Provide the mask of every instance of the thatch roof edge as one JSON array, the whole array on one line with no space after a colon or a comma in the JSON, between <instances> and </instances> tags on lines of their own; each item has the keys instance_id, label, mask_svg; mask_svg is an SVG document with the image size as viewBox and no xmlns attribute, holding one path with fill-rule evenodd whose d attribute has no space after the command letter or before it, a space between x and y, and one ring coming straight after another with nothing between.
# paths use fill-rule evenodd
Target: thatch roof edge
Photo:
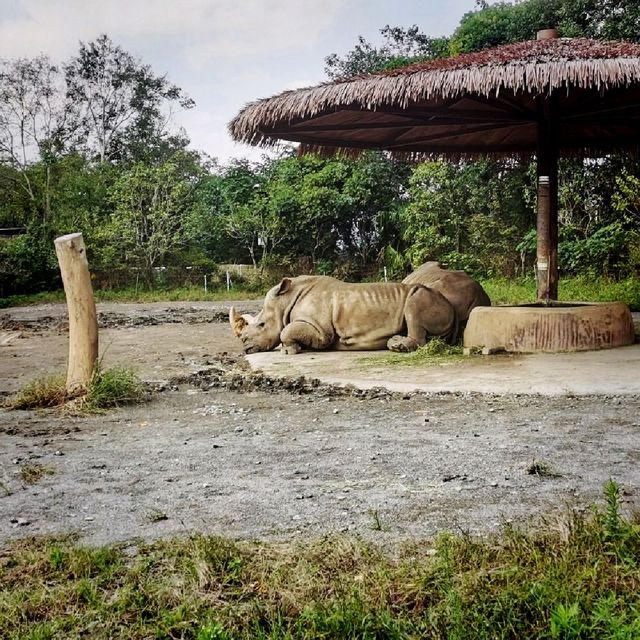
<instances>
[{"instance_id":1,"label":"thatch roof edge","mask_svg":"<svg viewBox=\"0 0 640 640\"><path fill-rule=\"evenodd\" d=\"M285 123L298 118L308 118L354 104L374 111L388 104L400 108L421 100L455 98L466 93L487 96L506 90L517 92L524 91L545 94L564 87L608 89L640 84L640 57L630 57L543 61L515 61L502 64L491 64L452 69L420 70L404 75L374 75L287 92L248 104L229 125L229 131L235 140L261 146L271 146L277 142L269 137L268 131L279 123Z\"/></svg>"}]
</instances>

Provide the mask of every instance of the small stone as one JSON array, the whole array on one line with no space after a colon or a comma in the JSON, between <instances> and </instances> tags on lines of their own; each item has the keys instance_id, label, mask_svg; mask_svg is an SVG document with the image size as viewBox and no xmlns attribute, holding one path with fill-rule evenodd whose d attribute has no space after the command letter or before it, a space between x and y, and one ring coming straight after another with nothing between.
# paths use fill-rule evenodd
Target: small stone
<instances>
[{"instance_id":1,"label":"small stone","mask_svg":"<svg viewBox=\"0 0 640 640\"><path fill-rule=\"evenodd\" d=\"M15 522L16 522L17 526L27 526L31 524L30 521L24 518L17 518Z\"/></svg>"},{"instance_id":2,"label":"small stone","mask_svg":"<svg viewBox=\"0 0 640 640\"><path fill-rule=\"evenodd\" d=\"M92 516L85 516L84 520L87 521L93 521L94 519L94 517Z\"/></svg>"},{"instance_id":3,"label":"small stone","mask_svg":"<svg viewBox=\"0 0 640 640\"><path fill-rule=\"evenodd\" d=\"M426 555L429 556L435 556L437 553L437 549L433 548L431 548L426 551Z\"/></svg>"},{"instance_id":4,"label":"small stone","mask_svg":"<svg viewBox=\"0 0 640 640\"><path fill-rule=\"evenodd\" d=\"M339 409L335 408L334 410L333 408L333 414L337 414L339 413Z\"/></svg>"},{"instance_id":5,"label":"small stone","mask_svg":"<svg viewBox=\"0 0 640 640\"><path fill-rule=\"evenodd\" d=\"M211 485L208 483L203 483L203 488L209 488Z\"/></svg>"},{"instance_id":6,"label":"small stone","mask_svg":"<svg viewBox=\"0 0 640 640\"><path fill-rule=\"evenodd\" d=\"M244 431L244 428L240 426L239 426L234 429L234 430L236 433L240 433Z\"/></svg>"},{"instance_id":7,"label":"small stone","mask_svg":"<svg viewBox=\"0 0 640 640\"><path fill-rule=\"evenodd\" d=\"M58 450L57 449L54 453L55 456L62 456L65 454L62 451Z\"/></svg>"}]
</instances>

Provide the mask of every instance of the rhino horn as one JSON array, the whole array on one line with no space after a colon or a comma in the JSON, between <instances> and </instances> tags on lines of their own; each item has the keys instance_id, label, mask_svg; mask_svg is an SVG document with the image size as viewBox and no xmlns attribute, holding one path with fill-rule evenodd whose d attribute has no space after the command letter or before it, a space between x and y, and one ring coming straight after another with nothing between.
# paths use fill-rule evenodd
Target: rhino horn
<instances>
[{"instance_id":1,"label":"rhino horn","mask_svg":"<svg viewBox=\"0 0 640 640\"><path fill-rule=\"evenodd\" d=\"M236 337L240 337L242 330L248 323L246 317L241 315L238 315L234 307L232 306L229 312L229 318L232 329Z\"/></svg>"}]
</instances>

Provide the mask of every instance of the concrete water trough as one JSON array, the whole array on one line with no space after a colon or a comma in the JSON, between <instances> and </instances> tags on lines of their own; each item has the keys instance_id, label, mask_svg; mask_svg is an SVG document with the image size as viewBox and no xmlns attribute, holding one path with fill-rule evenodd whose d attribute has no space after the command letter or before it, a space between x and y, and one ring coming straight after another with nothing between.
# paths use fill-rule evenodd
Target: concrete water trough
<instances>
[{"instance_id":1,"label":"concrete water trough","mask_svg":"<svg viewBox=\"0 0 640 640\"><path fill-rule=\"evenodd\" d=\"M471 313L464 334L463 345L467 354L474 350L481 350L486 354L503 351L526 353L546 352L551 353L605 349L634 344L634 326L629 307L621 302L551 302L514 306L476 307Z\"/></svg>"}]
</instances>

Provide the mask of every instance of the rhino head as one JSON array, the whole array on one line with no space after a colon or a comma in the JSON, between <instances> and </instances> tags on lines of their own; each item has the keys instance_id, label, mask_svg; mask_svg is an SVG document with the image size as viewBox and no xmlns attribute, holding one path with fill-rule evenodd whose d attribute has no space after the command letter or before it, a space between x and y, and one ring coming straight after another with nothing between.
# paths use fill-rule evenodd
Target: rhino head
<instances>
[{"instance_id":1,"label":"rhino head","mask_svg":"<svg viewBox=\"0 0 640 640\"><path fill-rule=\"evenodd\" d=\"M233 332L242 341L244 350L246 354L273 350L280 342L280 334L284 326L284 318L290 297L286 294L292 291L292 282L290 278L285 278L267 293L263 308L258 315L254 317L248 314L239 315L232 306L228 315Z\"/></svg>"}]
</instances>

